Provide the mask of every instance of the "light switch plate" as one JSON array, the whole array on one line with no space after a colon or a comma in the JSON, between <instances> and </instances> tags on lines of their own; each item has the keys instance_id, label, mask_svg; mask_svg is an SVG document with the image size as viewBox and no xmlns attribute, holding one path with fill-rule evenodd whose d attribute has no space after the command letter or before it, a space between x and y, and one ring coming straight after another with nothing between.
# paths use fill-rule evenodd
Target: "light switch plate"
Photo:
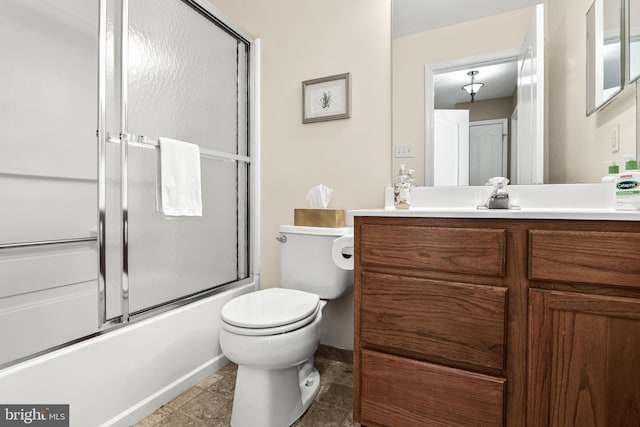
<instances>
[{"instance_id":1,"label":"light switch plate","mask_svg":"<svg viewBox=\"0 0 640 427\"><path fill-rule=\"evenodd\" d=\"M395 158L412 158L413 156L413 145L411 144L398 144L396 145L395 146Z\"/></svg>"},{"instance_id":2,"label":"light switch plate","mask_svg":"<svg viewBox=\"0 0 640 427\"><path fill-rule=\"evenodd\" d=\"M619 151L620 149L619 125L617 125L612 128L612 132L610 138L610 149L611 153L615 153Z\"/></svg>"}]
</instances>

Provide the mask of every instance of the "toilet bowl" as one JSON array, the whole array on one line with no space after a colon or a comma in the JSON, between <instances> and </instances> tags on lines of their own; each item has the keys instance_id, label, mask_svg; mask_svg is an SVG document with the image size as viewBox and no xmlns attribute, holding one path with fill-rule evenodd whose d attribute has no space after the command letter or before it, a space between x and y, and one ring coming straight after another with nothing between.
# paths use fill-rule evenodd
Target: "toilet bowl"
<instances>
[{"instance_id":1,"label":"toilet bowl","mask_svg":"<svg viewBox=\"0 0 640 427\"><path fill-rule=\"evenodd\" d=\"M352 250L352 228L332 228L281 226L281 287L261 290L235 298L223 306L221 316L220 345L226 357L238 365L231 423L232 427L285 427L294 423L307 409L320 390L320 378L317 370L313 365L313 356L319 344L321 330L322 310L328 298L338 298L353 286L353 276L350 265L334 261L335 257L344 252L347 258L352 254L344 240L350 238Z\"/></svg>"},{"instance_id":2,"label":"toilet bowl","mask_svg":"<svg viewBox=\"0 0 640 427\"><path fill-rule=\"evenodd\" d=\"M233 302L238 302L231 311L226 304L222 313L223 319L220 335L220 342L226 357L238 364L238 369L234 399L231 425L235 427L250 426L280 427L290 425L302 414L318 394L320 384L318 372L313 368L312 359L320 339L322 313L321 308L324 304L313 294L289 289L273 288L237 297ZM280 322L264 328L239 325L245 310L262 301L275 307L286 308L296 304L306 312L303 318L285 309L279 317ZM252 316L256 325L261 317ZM314 302L310 297L316 297Z\"/></svg>"}]
</instances>

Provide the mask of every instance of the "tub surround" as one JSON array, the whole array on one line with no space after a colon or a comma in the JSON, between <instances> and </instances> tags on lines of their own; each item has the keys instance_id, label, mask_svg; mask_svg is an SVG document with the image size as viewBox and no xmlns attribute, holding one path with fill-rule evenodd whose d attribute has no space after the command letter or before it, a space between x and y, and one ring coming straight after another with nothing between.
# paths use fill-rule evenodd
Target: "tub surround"
<instances>
[{"instance_id":1,"label":"tub surround","mask_svg":"<svg viewBox=\"0 0 640 427\"><path fill-rule=\"evenodd\" d=\"M507 186L511 204L519 206L518 210L486 209L476 209L485 202L491 191L492 186L444 187L414 187L411 194L412 202L410 209L395 209L393 205L393 191L390 187L385 189L385 206L381 208L354 210L347 212L353 216L425 217L474 218L553 219L633 221L640 221L640 211L616 211L613 186L609 183L596 184L560 184Z\"/></svg>"}]
</instances>

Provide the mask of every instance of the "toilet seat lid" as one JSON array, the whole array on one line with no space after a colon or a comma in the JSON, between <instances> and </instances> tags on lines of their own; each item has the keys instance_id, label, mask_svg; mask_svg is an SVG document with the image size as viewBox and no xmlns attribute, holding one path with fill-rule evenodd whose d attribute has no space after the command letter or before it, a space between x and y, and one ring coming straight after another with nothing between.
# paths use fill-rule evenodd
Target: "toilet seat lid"
<instances>
[{"instance_id":1,"label":"toilet seat lid","mask_svg":"<svg viewBox=\"0 0 640 427\"><path fill-rule=\"evenodd\" d=\"M317 312L319 304L319 297L315 294L298 290L278 288L271 288L243 295L235 298L224 305L221 312L222 320L231 325L243 328L272 328L297 322L308 317Z\"/></svg>"}]
</instances>

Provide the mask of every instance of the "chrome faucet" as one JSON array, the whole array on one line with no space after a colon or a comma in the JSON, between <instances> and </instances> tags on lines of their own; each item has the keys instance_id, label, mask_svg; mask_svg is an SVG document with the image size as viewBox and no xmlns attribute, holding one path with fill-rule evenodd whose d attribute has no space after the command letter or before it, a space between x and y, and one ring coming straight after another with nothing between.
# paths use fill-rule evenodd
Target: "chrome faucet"
<instances>
[{"instance_id":1,"label":"chrome faucet","mask_svg":"<svg viewBox=\"0 0 640 427\"><path fill-rule=\"evenodd\" d=\"M519 208L510 204L509 196L506 187L509 182L509 179L504 177L493 177L488 180L488 184L494 185L492 191L484 205L477 206L480 209L506 209Z\"/></svg>"}]
</instances>

